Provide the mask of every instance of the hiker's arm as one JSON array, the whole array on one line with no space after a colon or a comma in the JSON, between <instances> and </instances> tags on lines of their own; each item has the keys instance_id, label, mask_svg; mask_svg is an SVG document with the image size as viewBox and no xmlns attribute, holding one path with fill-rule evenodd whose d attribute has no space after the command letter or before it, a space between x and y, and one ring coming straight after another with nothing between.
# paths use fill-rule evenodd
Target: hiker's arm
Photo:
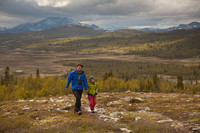
<instances>
[{"instance_id":1,"label":"hiker's arm","mask_svg":"<svg viewBox=\"0 0 200 133\"><path fill-rule=\"evenodd\" d=\"M66 89L68 89L69 86L72 79L72 75L71 72L68 76L67 81Z\"/></svg>"},{"instance_id":2,"label":"hiker's arm","mask_svg":"<svg viewBox=\"0 0 200 133\"><path fill-rule=\"evenodd\" d=\"M87 86L87 79L85 74L83 75L84 77L84 81L83 79L84 83L85 91L87 92L88 91Z\"/></svg>"}]
</instances>

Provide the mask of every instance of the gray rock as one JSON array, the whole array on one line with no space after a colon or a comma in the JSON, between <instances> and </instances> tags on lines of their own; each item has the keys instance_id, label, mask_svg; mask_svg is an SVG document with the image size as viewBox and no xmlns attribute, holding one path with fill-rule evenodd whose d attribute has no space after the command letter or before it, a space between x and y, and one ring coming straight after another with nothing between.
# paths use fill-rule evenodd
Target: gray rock
<instances>
[{"instance_id":1,"label":"gray rock","mask_svg":"<svg viewBox=\"0 0 200 133\"><path fill-rule=\"evenodd\" d=\"M138 121L142 119L140 116L136 116L134 119L136 120L134 121Z\"/></svg>"},{"instance_id":2,"label":"gray rock","mask_svg":"<svg viewBox=\"0 0 200 133\"><path fill-rule=\"evenodd\" d=\"M165 120L160 120L155 122L160 123L170 122L174 122L173 121L172 119L167 119Z\"/></svg>"},{"instance_id":3,"label":"gray rock","mask_svg":"<svg viewBox=\"0 0 200 133\"><path fill-rule=\"evenodd\" d=\"M27 107L22 107L22 110L29 110L31 108Z\"/></svg>"},{"instance_id":4,"label":"gray rock","mask_svg":"<svg viewBox=\"0 0 200 133\"><path fill-rule=\"evenodd\" d=\"M128 133L132 133L132 131L126 128L119 128L123 131L124 131Z\"/></svg>"},{"instance_id":5,"label":"gray rock","mask_svg":"<svg viewBox=\"0 0 200 133\"><path fill-rule=\"evenodd\" d=\"M193 130L191 131L200 131L200 127L195 127L191 129Z\"/></svg>"}]
</instances>

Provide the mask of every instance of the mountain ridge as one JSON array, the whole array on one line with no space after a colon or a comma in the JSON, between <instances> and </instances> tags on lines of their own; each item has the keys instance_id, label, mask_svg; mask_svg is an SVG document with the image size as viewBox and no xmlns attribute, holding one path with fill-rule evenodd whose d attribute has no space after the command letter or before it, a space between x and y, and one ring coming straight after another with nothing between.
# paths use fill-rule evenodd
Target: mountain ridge
<instances>
[{"instance_id":1,"label":"mountain ridge","mask_svg":"<svg viewBox=\"0 0 200 133\"><path fill-rule=\"evenodd\" d=\"M163 32L170 31L183 30L187 30L191 29L200 28L200 23L198 22L192 22L188 24L179 24L178 26L170 27L165 29L155 28L147 28L139 29L137 30L152 32Z\"/></svg>"},{"instance_id":2,"label":"mountain ridge","mask_svg":"<svg viewBox=\"0 0 200 133\"><path fill-rule=\"evenodd\" d=\"M116 31L122 29L131 29L143 31L152 32L163 32L181 30L187 30L195 28L200 28L200 23L198 22L192 22L188 24L180 24L177 26L167 28L163 29L157 28L143 28L139 29L124 27L117 27L113 26L105 28L101 28L98 26L94 24L88 24L79 22L74 20L70 18L64 17L49 17L34 23L27 23L21 24L12 28L2 27L0 27L0 34L9 33L16 33L29 32L33 32L40 31L53 28L58 26L71 25L76 25L85 26L91 28L95 30L101 30L112 31Z\"/></svg>"},{"instance_id":3,"label":"mountain ridge","mask_svg":"<svg viewBox=\"0 0 200 133\"><path fill-rule=\"evenodd\" d=\"M53 28L58 26L71 25L77 25L84 26L95 29L96 30L104 30L100 28L96 25L92 24L93 25L85 24L81 24L80 22L72 20L73 19L68 18L64 17L66 18L58 17L49 17L47 18L42 20L34 23L29 23L21 24L12 28L8 29L10 28L3 27L1 28L0 26L0 32L1 34L8 33L16 33L29 32L33 32L45 30Z\"/></svg>"}]
</instances>

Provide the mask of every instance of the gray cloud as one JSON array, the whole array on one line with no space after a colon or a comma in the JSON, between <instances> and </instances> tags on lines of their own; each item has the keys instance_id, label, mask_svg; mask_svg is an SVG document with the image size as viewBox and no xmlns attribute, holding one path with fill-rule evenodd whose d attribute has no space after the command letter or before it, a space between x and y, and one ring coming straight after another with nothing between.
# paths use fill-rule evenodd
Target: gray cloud
<instances>
[{"instance_id":1,"label":"gray cloud","mask_svg":"<svg viewBox=\"0 0 200 133\"><path fill-rule=\"evenodd\" d=\"M19 16L19 17L21 16L30 17L28 16L35 17L41 17L52 14L52 15L56 15L56 12L53 7L41 7L37 5L38 4L33 1L17 0L3 0L5 1L1 2L0 7L0 12L1 12L12 15Z\"/></svg>"},{"instance_id":2,"label":"gray cloud","mask_svg":"<svg viewBox=\"0 0 200 133\"><path fill-rule=\"evenodd\" d=\"M114 15L116 16L127 15L135 13L143 12L147 11L151 9L150 5L147 1L149 0L147 0L144 2L140 2L140 0L134 0L136 1L128 0L98 0L94 1L90 0L83 0L76 2L77 1L72 1L69 6L69 8L66 8L66 10L80 14L88 14L105 15Z\"/></svg>"},{"instance_id":3,"label":"gray cloud","mask_svg":"<svg viewBox=\"0 0 200 133\"><path fill-rule=\"evenodd\" d=\"M138 0L0 0L0 17L4 19L0 19L0 28L7 22L14 26L14 20L16 20L16 23L29 22L33 20L37 20L51 16L55 16L70 17L70 18L89 23L94 23L104 27L109 26L159 26L176 25L180 23L188 23L192 21L200 21L200 0Z\"/></svg>"}]
</instances>

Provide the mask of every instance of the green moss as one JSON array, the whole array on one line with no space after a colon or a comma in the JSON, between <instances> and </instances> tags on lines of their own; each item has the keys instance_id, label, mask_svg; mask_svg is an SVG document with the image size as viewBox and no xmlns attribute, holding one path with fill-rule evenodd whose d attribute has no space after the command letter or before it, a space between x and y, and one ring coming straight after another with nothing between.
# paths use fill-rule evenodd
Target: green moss
<instances>
[{"instance_id":1,"label":"green moss","mask_svg":"<svg viewBox=\"0 0 200 133\"><path fill-rule=\"evenodd\" d=\"M22 129L31 127L30 117L28 116L19 116L16 118L0 118L0 132L8 132L14 130Z\"/></svg>"}]
</instances>

